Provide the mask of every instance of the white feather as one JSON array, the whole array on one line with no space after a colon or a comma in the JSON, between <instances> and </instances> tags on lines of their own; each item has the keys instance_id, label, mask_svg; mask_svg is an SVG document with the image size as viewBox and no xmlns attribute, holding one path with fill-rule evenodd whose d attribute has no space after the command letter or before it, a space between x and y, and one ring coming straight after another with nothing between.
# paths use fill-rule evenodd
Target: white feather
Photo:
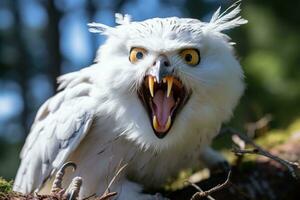
<instances>
[{"instance_id":1,"label":"white feather","mask_svg":"<svg viewBox=\"0 0 300 200\"><path fill-rule=\"evenodd\" d=\"M225 30L231 29L247 23L248 21L244 19L237 15L241 12L240 6L240 2L242 1L237 1L223 12L223 13L220 14L221 7L218 8L218 9L213 15L210 21L207 25L208 30L209 29L213 29L215 31L221 32Z\"/></svg>"},{"instance_id":2,"label":"white feather","mask_svg":"<svg viewBox=\"0 0 300 200\"><path fill-rule=\"evenodd\" d=\"M131 20L131 16L127 14L126 13L123 17L123 15L119 13L116 13L115 16L115 22L118 24L123 25L130 24Z\"/></svg>"},{"instance_id":3,"label":"white feather","mask_svg":"<svg viewBox=\"0 0 300 200\"><path fill-rule=\"evenodd\" d=\"M90 26L89 31L93 33L109 34L112 29L112 28L106 25L98 23L92 22L93 23L88 23L89 28Z\"/></svg>"},{"instance_id":4,"label":"white feather","mask_svg":"<svg viewBox=\"0 0 300 200\"><path fill-rule=\"evenodd\" d=\"M215 13L213 15L210 21L210 23L212 23L216 21L219 17L220 15L221 7L219 7Z\"/></svg>"}]
</instances>

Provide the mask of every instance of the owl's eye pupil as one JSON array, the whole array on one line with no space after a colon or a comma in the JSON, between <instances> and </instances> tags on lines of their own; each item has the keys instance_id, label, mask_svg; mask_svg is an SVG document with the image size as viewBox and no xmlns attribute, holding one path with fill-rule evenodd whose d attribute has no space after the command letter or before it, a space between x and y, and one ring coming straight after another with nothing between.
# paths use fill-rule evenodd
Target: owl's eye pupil
<instances>
[{"instance_id":1,"label":"owl's eye pupil","mask_svg":"<svg viewBox=\"0 0 300 200\"><path fill-rule=\"evenodd\" d=\"M136 55L137 60L138 59L142 59L143 57L143 53L141 52L137 52Z\"/></svg>"},{"instance_id":2,"label":"owl's eye pupil","mask_svg":"<svg viewBox=\"0 0 300 200\"><path fill-rule=\"evenodd\" d=\"M147 56L147 50L143 48L135 47L131 48L131 49L129 53L129 61L134 64L141 60L145 57Z\"/></svg>"},{"instance_id":3,"label":"owl's eye pupil","mask_svg":"<svg viewBox=\"0 0 300 200\"><path fill-rule=\"evenodd\" d=\"M200 53L198 49L190 48L186 49L185 49L180 52L179 51L179 56L182 58L185 63L186 64L190 66L195 66L199 64L200 62Z\"/></svg>"},{"instance_id":4,"label":"owl's eye pupil","mask_svg":"<svg viewBox=\"0 0 300 200\"><path fill-rule=\"evenodd\" d=\"M192 55L190 54L186 54L185 57L185 61L190 62L192 61Z\"/></svg>"}]
</instances>

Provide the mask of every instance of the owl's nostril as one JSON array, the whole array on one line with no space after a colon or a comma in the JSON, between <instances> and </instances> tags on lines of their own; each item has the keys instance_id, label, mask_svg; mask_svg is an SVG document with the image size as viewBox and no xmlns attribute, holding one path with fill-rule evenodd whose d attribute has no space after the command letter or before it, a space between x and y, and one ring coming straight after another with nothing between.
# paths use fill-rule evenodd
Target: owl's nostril
<instances>
[{"instance_id":1,"label":"owl's nostril","mask_svg":"<svg viewBox=\"0 0 300 200\"><path fill-rule=\"evenodd\" d=\"M160 66L163 67L167 67L171 66L170 62L167 57L168 56L162 55L161 55L153 62L153 66L155 66L159 63Z\"/></svg>"},{"instance_id":2,"label":"owl's nostril","mask_svg":"<svg viewBox=\"0 0 300 200\"><path fill-rule=\"evenodd\" d=\"M170 63L168 61L164 61L163 63L165 67L171 66L170 65Z\"/></svg>"}]
</instances>

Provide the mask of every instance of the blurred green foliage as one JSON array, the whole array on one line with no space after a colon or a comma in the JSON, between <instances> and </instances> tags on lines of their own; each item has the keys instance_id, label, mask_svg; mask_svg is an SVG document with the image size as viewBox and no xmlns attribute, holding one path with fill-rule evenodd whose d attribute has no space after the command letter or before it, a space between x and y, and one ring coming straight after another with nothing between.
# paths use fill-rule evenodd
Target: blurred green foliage
<instances>
[{"instance_id":1,"label":"blurred green foliage","mask_svg":"<svg viewBox=\"0 0 300 200\"><path fill-rule=\"evenodd\" d=\"M0 177L0 196L2 192L3 193L4 193L6 194L12 191L12 186L13 182L11 181L7 181Z\"/></svg>"},{"instance_id":2,"label":"blurred green foliage","mask_svg":"<svg viewBox=\"0 0 300 200\"><path fill-rule=\"evenodd\" d=\"M240 56L245 73L247 89L237 110L233 123L237 126L243 125L246 121L255 121L267 113L273 114L274 119L272 125L275 128L285 128L294 120L300 116L300 109L299 105L300 95L300 53L300 30L300 20L299 11L295 10L300 8L299 2L284 3L277 1L245 1L243 8L243 16L250 21L246 26L243 26L241 32L235 31L233 35L234 40L237 41L237 51ZM297 19L294 15L299 16Z\"/></svg>"}]
</instances>

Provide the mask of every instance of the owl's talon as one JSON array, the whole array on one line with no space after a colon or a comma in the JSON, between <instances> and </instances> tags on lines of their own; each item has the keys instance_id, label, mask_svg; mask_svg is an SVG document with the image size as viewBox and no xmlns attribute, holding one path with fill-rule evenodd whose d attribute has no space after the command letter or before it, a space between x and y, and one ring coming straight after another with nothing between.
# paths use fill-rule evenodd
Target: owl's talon
<instances>
[{"instance_id":1,"label":"owl's talon","mask_svg":"<svg viewBox=\"0 0 300 200\"><path fill-rule=\"evenodd\" d=\"M76 164L72 162L68 162L64 164L57 172L55 176L55 178L52 185L51 192L53 194L60 192L63 188L62 187L62 183L63 177L65 173L66 168L71 167L73 168L73 171L75 171L77 166L76 165Z\"/></svg>"},{"instance_id":2,"label":"owl's talon","mask_svg":"<svg viewBox=\"0 0 300 200\"><path fill-rule=\"evenodd\" d=\"M75 200L77 199L81 188L82 182L82 178L80 177L77 177L73 178L73 179L69 187L70 189L70 190L67 194L68 200Z\"/></svg>"},{"instance_id":3,"label":"owl's talon","mask_svg":"<svg viewBox=\"0 0 300 200\"><path fill-rule=\"evenodd\" d=\"M73 162L68 162L66 163L61 167L59 171L65 173L65 169L69 167L72 167L72 170L75 171L77 167L77 165Z\"/></svg>"}]
</instances>

